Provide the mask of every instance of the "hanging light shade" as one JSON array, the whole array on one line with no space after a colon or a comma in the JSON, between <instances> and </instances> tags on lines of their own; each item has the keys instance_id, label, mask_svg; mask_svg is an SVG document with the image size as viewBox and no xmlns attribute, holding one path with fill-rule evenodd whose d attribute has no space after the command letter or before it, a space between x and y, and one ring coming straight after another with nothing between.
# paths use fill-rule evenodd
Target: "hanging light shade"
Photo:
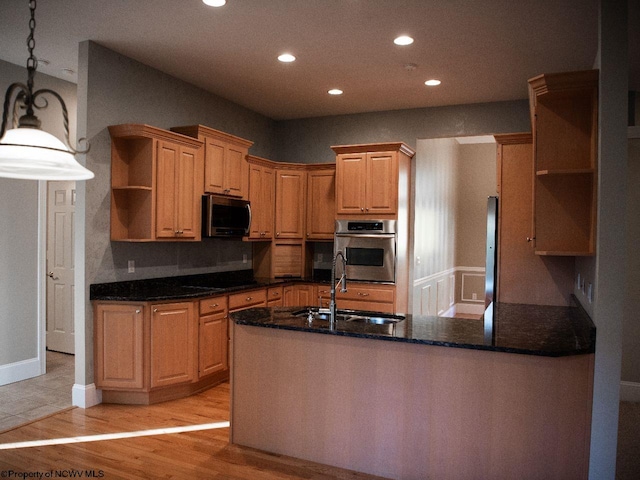
<instances>
[{"instance_id":1,"label":"hanging light shade","mask_svg":"<svg viewBox=\"0 0 640 480\"><path fill-rule=\"evenodd\" d=\"M73 156L78 153L86 153L89 149L77 150L69 146L68 112L64 100L54 91L46 88L33 92L33 80L37 66L37 61L33 54L35 43L34 37L36 0L31 0L29 4L31 15L29 24L30 32L27 42L30 55L27 62L28 79L26 84L14 83L8 87L5 97L2 124L0 128L0 177L41 180L86 180L94 177L93 173L78 163ZM46 100L39 106L35 101L42 95L51 95L59 101L62 109L66 145L54 136L39 129L41 123L34 113L34 109L46 108L48 104ZM13 111L13 124L14 128L7 130L9 111ZM25 113L18 118L18 113L22 109ZM14 94L13 109L9 108Z\"/></svg>"}]
</instances>

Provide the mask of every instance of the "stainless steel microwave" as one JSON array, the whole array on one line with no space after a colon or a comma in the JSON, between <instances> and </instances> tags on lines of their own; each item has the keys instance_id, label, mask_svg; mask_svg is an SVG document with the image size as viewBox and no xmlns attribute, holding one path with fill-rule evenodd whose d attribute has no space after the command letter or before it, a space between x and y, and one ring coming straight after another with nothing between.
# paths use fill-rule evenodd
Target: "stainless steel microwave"
<instances>
[{"instance_id":1,"label":"stainless steel microwave","mask_svg":"<svg viewBox=\"0 0 640 480\"><path fill-rule=\"evenodd\" d=\"M240 237L249 235L251 220L251 209L249 201L216 195L207 194L202 196L202 237Z\"/></svg>"},{"instance_id":2,"label":"stainless steel microwave","mask_svg":"<svg viewBox=\"0 0 640 480\"><path fill-rule=\"evenodd\" d=\"M395 283L396 277L396 220L335 220L334 254L340 251L346 256L346 275L348 279L361 281ZM336 276L342 275L341 265L336 265Z\"/></svg>"}]
</instances>

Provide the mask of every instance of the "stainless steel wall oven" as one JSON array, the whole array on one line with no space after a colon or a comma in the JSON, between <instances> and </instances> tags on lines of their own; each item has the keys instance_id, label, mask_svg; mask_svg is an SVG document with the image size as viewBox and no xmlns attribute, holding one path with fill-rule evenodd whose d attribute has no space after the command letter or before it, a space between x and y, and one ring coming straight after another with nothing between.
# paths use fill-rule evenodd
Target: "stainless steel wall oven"
<instances>
[{"instance_id":1,"label":"stainless steel wall oven","mask_svg":"<svg viewBox=\"0 0 640 480\"><path fill-rule=\"evenodd\" d=\"M357 220L335 220L334 256L340 250L347 258L346 273L347 279L360 281L394 283L396 279L396 220ZM339 264L336 268L336 276L342 275L342 269Z\"/></svg>"}]
</instances>

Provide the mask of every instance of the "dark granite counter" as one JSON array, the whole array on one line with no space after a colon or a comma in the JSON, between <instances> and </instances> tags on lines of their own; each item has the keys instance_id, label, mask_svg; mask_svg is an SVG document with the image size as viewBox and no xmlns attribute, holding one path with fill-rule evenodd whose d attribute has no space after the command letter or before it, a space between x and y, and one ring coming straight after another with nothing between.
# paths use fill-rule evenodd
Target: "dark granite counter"
<instances>
[{"instance_id":1,"label":"dark granite counter","mask_svg":"<svg viewBox=\"0 0 640 480\"><path fill-rule=\"evenodd\" d=\"M476 320L427 316L406 315L406 319L392 326L338 321L335 329L331 330L327 322L315 320L310 324L305 315L293 316L301 307L265 308L254 308L231 314L231 318L236 324L272 328L399 342L545 356L561 356L591 353L595 352L595 328L591 320L580 307L562 307L510 304L496 304L491 320L489 311L483 320Z\"/></svg>"},{"instance_id":2,"label":"dark granite counter","mask_svg":"<svg viewBox=\"0 0 640 480\"><path fill-rule=\"evenodd\" d=\"M273 286L282 286L297 283L325 283L326 279L286 278L275 279L265 278L254 278L252 270L241 270L243 271L219 272L213 273L150 279L94 284L90 285L90 300L113 301L166 301L203 298L221 294L232 293L240 291Z\"/></svg>"}]
</instances>

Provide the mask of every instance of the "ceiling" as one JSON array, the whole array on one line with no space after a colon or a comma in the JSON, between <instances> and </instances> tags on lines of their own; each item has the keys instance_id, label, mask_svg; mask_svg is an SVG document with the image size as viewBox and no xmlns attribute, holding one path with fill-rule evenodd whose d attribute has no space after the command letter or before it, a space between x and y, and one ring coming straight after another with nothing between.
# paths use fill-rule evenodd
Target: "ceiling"
<instances>
[{"instance_id":1,"label":"ceiling","mask_svg":"<svg viewBox=\"0 0 640 480\"><path fill-rule=\"evenodd\" d=\"M78 43L88 39L269 117L278 120L353 113L521 99L527 98L527 79L541 73L592 68L596 57L598 0L351 0L228 0L224 8L209 8L199 0L40 0L36 12L35 56L51 63L40 66L38 71L76 82L76 74L63 73L65 68L77 71ZM1 0L0 7L0 59L24 66L28 55L26 44L29 14L27 0ZM416 41L410 46L396 46L392 39L401 34L411 35ZM285 51L298 57L292 64L281 64L276 57ZM443 83L437 87L425 87L424 80L437 77ZM326 93L331 88L341 88L345 94L333 97Z\"/></svg>"}]
</instances>

